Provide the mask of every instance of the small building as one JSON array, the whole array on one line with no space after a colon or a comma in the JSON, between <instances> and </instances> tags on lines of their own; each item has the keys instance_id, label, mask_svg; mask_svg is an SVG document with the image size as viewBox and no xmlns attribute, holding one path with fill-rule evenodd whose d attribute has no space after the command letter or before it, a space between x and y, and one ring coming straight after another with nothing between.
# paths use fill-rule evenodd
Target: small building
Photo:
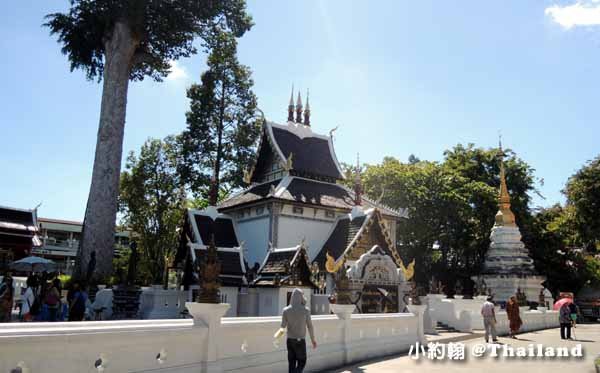
<instances>
[{"instance_id":1,"label":"small building","mask_svg":"<svg viewBox=\"0 0 600 373\"><path fill-rule=\"evenodd\" d=\"M32 252L34 254L54 261L57 265L57 270L66 274L71 274L75 264L75 260L81 239L83 224L82 222L40 217L37 220L42 245L34 248ZM127 248L129 244L130 231L117 231L115 234L115 255L119 254L123 248Z\"/></svg>"},{"instance_id":2,"label":"small building","mask_svg":"<svg viewBox=\"0 0 600 373\"><path fill-rule=\"evenodd\" d=\"M37 210L33 209L32 210L0 206L0 273L3 273L9 269L10 262L31 255L34 249L43 245L38 234L39 232L37 222Z\"/></svg>"}]
</instances>

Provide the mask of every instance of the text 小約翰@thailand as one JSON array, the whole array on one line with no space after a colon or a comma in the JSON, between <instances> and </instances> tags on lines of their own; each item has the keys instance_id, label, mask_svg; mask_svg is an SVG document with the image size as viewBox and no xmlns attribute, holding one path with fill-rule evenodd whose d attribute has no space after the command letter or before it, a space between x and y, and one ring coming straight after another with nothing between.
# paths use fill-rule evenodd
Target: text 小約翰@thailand
<instances>
[{"instance_id":1,"label":"text \u5c0f\u7d04\u7ff0@thailand","mask_svg":"<svg viewBox=\"0 0 600 373\"><path fill-rule=\"evenodd\" d=\"M414 360L424 359L427 360L449 360L460 361L464 360L469 356L475 358L485 358L483 357L514 359L525 358L523 359L566 358L583 358L584 353L581 344L577 344L571 347L563 347L549 346L541 344L529 344L526 346L512 346L505 344L494 344L482 343L469 346L459 342L451 342L447 344L436 342L432 342L425 345L418 342L410 346L409 353L409 357Z\"/></svg>"}]
</instances>

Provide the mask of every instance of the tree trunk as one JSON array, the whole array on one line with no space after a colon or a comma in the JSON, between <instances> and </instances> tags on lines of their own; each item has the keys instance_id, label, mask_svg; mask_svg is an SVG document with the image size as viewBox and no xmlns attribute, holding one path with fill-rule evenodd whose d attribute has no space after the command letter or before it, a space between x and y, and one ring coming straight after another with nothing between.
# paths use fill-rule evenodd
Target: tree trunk
<instances>
[{"instance_id":1,"label":"tree trunk","mask_svg":"<svg viewBox=\"0 0 600 373\"><path fill-rule=\"evenodd\" d=\"M225 108L225 82L222 83L222 88L218 128L217 131L217 146L215 160L213 177L210 194L209 195L209 204L213 206L217 206L220 183L220 174L222 151L222 142L224 122Z\"/></svg>"},{"instance_id":2,"label":"tree trunk","mask_svg":"<svg viewBox=\"0 0 600 373\"><path fill-rule=\"evenodd\" d=\"M115 240L115 225L124 133L129 76L134 53L138 43L133 36L130 27L123 22L117 22L110 38L105 44L105 62L103 76L103 89L99 125L91 185L85 213L84 224L75 274L79 279L86 279L91 253L96 252L96 264L92 277L93 281L106 281L112 273L112 262Z\"/></svg>"}]
</instances>

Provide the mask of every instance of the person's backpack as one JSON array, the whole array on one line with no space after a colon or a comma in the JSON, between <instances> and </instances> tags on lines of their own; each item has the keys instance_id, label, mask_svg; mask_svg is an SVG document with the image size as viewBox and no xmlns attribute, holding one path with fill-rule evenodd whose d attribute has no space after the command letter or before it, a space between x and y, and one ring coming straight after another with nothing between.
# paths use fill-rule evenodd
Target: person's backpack
<instances>
[{"instance_id":1,"label":"person's backpack","mask_svg":"<svg viewBox=\"0 0 600 373\"><path fill-rule=\"evenodd\" d=\"M56 306L59 302L60 300L56 294L51 291L47 294L46 299L46 304L49 306Z\"/></svg>"}]
</instances>

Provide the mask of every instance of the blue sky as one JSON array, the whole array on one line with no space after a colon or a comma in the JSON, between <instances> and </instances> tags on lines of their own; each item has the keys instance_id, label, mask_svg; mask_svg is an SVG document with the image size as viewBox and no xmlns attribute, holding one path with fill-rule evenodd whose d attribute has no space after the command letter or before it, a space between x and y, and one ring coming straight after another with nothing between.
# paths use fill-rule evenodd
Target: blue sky
<instances>
[{"instance_id":1,"label":"blue sky","mask_svg":"<svg viewBox=\"0 0 600 373\"><path fill-rule=\"evenodd\" d=\"M406 160L411 153L428 160L441 160L443 151L456 144L472 142L479 146L495 146L500 129L505 143L536 169L536 176L546 181L538 186L546 199L535 198L535 205L547 206L564 200L560 193L567 178L587 161L600 153L598 142L600 136L598 92L600 85L600 2L512 1L485 2L481 1L385 1L373 2L317 0L313 1L249 1L249 9L257 25L239 41L239 59L252 68L259 104L270 120L284 122L292 83L303 90L310 89L313 127L322 134L337 126L336 151L341 161L353 162L358 150L362 161L374 163L389 155ZM42 202L39 215L54 218L82 220L89 188L99 114L101 85L86 80L82 71L70 72L66 57L61 54L59 45L41 25L45 14L66 9L68 1L16 2L0 14L0 36L2 97L0 107L0 205L31 208ZM172 75L163 83L147 81L130 85L124 150L136 150L149 137L159 137L180 132L185 126L186 86L198 80L206 59L202 54L177 62Z\"/></svg>"}]
</instances>

